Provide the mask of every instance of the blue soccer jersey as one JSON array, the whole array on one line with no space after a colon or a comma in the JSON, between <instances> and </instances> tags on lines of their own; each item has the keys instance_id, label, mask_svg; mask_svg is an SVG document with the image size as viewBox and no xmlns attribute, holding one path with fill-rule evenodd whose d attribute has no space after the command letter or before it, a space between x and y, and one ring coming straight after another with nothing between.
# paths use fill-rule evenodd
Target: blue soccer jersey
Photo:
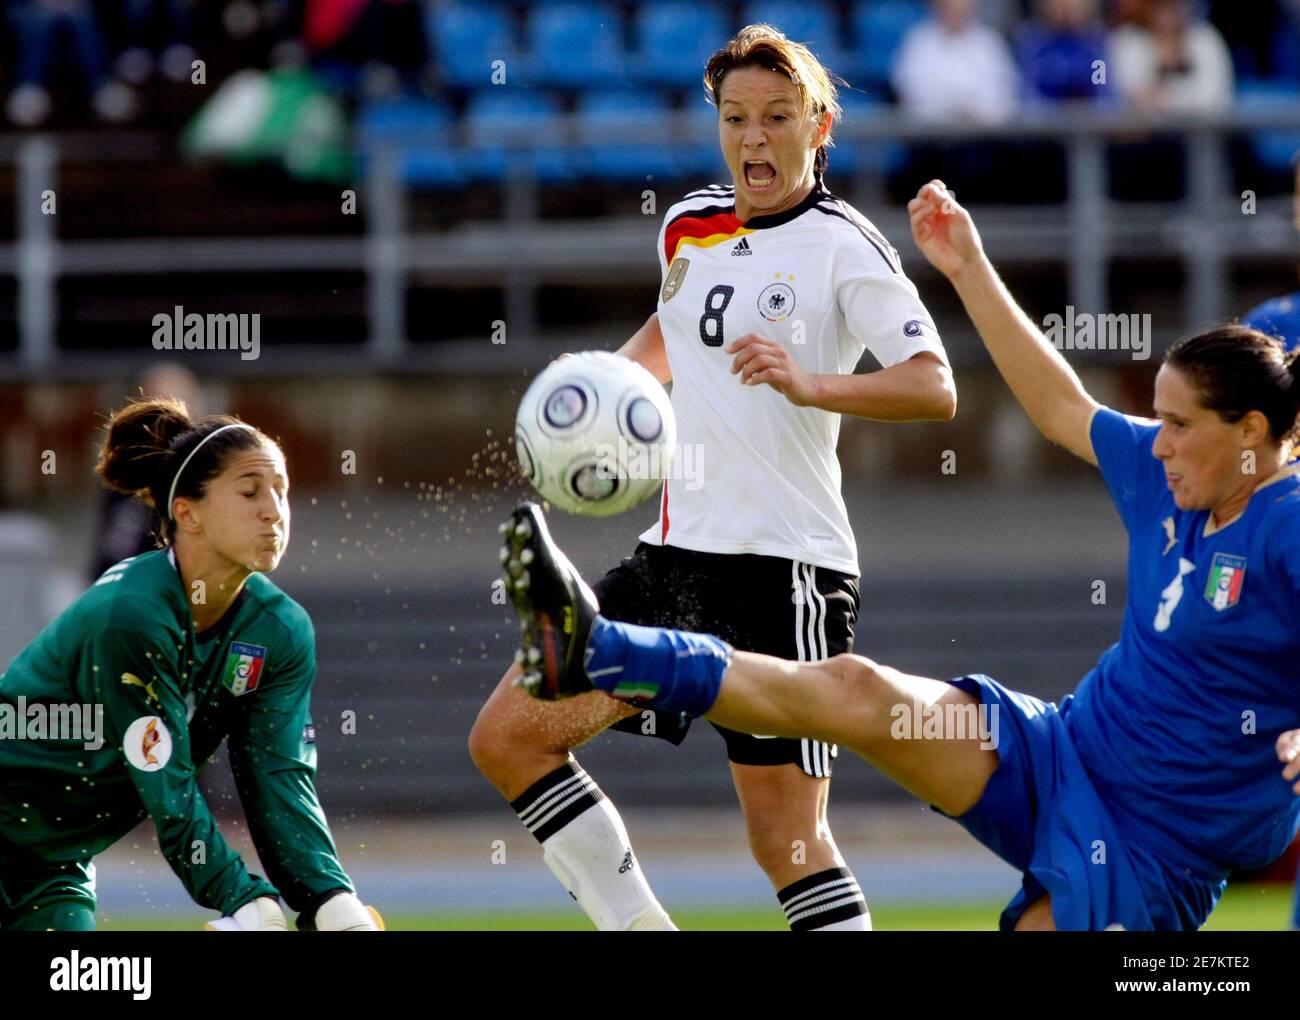
<instances>
[{"instance_id":1,"label":"blue soccer jersey","mask_svg":"<svg viewBox=\"0 0 1300 1020\"><path fill-rule=\"evenodd\" d=\"M1160 852L1168 861L1208 878L1269 863L1285 851L1300 824L1300 799L1282 777L1274 746L1281 732L1300 727L1300 465L1293 464L1257 488L1240 517L1215 530L1208 510L1180 511L1167 487L1163 467L1151 452L1160 425L1102 408L1092 420L1091 437L1100 468L1129 535L1128 598L1121 635L1061 709L1084 766L1126 834Z\"/></svg>"},{"instance_id":2,"label":"blue soccer jersey","mask_svg":"<svg viewBox=\"0 0 1300 1020\"><path fill-rule=\"evenodd\" d=\"M1253 309L1244 316L1241 321L1245 325L1281 339L1290 351L1300 348L1300 292L1272 299Z\"/></svg>"}]
</instances>

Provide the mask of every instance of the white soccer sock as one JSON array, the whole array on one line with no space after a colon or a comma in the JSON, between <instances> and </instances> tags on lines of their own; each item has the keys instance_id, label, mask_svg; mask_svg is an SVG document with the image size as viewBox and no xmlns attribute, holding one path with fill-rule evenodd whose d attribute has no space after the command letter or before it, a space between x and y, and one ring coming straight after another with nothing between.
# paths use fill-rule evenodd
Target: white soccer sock
<instances>
[{"instance_id":1,"label":"white soccer sock","mask_svg":"<svg viewBox=\"0 0 1300 1020\"><path fill-rule=\"evenodd\" d=\"M871 914L867 911L860 915L847 919L830 923L811 930L818 931L873 931Z\"/></svg>"},{"instance_id":2,"label":"white soccer sock","mask_svg":"<svg viewBox=\"0 0 1300 1020\"><path fill-rule=\"evenodd\" d=\"M543 860L600 930L677 930L653 894L632 851L629 837L616 809L579 765L571 761L542 779L512 803L523 822L543 846Z\"/></svg>"}]
</instances>

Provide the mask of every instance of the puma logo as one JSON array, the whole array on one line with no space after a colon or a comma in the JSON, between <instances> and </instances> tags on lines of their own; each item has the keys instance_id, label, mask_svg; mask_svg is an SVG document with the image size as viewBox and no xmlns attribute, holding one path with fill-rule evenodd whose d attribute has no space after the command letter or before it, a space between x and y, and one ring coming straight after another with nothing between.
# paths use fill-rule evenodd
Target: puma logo
<instances>
[{"instance_id":1,"label":"puma logo","mask_svg":"<svg viewBox=\"0 0 1300 1020\"><path fill-rule=\"evenodd\" d=\"M1162 601L1159 606L1153 625L1156 631L1163 632L1169 628L1173 612L1182 600L1184 593L1183 577L1195 570L1195 564L1180 556L1179 563L1179 573L1161 593Z\"/></svg>"},{"instance_id":2,"label":"puma logo","mask_svg":"<svg viewBox=\"0 0 1300 1020\"><path fill-rule=\"evenodd\" d=\"M144 689L149 700L150 700L160 705L159 699L157 697L152 683L147 683L135 675L129 672L124 672L121 676L121 682L126 685L133 685L138 686Z\"/></svg>"}]
</instances>

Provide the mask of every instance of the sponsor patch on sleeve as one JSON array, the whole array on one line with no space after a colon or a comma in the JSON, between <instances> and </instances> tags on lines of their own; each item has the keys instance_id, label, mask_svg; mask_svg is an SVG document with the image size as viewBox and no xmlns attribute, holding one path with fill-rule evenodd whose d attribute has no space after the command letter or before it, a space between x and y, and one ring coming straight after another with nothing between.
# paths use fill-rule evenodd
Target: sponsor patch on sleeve
<instances>
[{"instance_id":1,"label":"sponsor patch on sleeve","mask_svg":"<svg viewBox=\"0 0 1300 1020\"><path fill-rule=\"evenodd\" d=\"M172 738L162 719L157 716L145 716L136 719L127 728L123 741L123 751L129 763L135 768L144 772L154 772L164 768L172 755Z\"/></svg>"}]
</instances>

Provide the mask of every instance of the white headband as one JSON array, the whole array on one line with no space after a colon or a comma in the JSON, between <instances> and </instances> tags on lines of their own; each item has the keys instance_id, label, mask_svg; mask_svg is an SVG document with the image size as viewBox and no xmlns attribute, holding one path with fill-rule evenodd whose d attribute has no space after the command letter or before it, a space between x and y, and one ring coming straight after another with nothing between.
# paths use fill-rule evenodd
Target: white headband
<instances>
[{"instance_id":1,"label":"white headband","mask_svg":"<svg viewBox=\"0 0 1300 1020\"><path fill-rule=\"evenodd\" d=\"M244 423L235 423L222 426L207 435L197 443L187 456L176 473L170 487L166 507L167 516L169 520L174 520L172 509L177 482L191 459L207 441L222 432L232 428L243 428L256 431L252 426Z\"/></svg>"}]
</instances>

